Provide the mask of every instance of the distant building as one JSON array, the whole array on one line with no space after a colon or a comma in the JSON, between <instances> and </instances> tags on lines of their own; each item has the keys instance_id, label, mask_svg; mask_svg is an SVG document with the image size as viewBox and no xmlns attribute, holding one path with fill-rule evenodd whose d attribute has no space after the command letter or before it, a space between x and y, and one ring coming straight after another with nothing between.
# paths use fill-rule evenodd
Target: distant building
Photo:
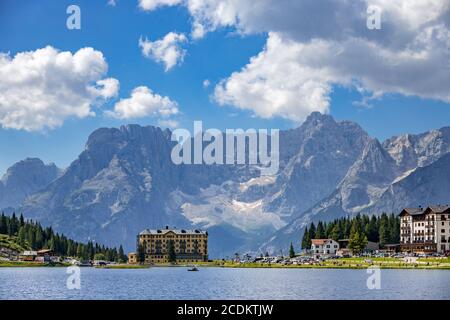
<instances>
[{"instance_id":1,"label":"distant building","mask_svg":"<svg viewBox=\"0 0 450 320\"><path fill-rule=\"evenodd\" d=\"M430 206L426 208L407 208L403 209L399 216L401 220L400 231L400 248L402 252L425 253L430 253L434 252L443 253L450 251L450 205L439 206Z\"/></svg>"},{"instance_id":2,"label":"distant building","mask_svg":"<svg viewBox=\"0 0 450 320\"><path fill-rule=\"evenodd\" d=\"M312 243L311 247L311 251L313 254L328 255L336 255L336 253L339 249L339 243L332 239L312 239L311 242Z\"/></svg>"},{"instance_id":3,"label":"distant building","mask_svg":"<svg viewBox=\"0 0 450 320\"><path fill-rule=\"evenodd\" d=\"M25 251L19 255L19 260L24 261L34 261L36 259L37 255L37 251Z\"/></svg>"},{"instance_id":4,"label":"distant building","mask_svg":"<svg viewBox=\"0 0 450 320\"><path fill-rule=\"evenodd\" d=\"M144 247L145 255L145 263L165 263L169 262L169 251L170 245L173 245L177 263L184 263L206 261L208 260L208 235L207 231L198 230L170 229L167 227L164 229L151 230L147 229L141 232L138 236L138 246L141 245Z\"/></svg>"},{"instance_id":5,"label":"distant building","mask_svg":"<svg viewBox=\"0 0 450 320\"><path fill-rule=\"evenodd\" d=\"M132 252L128 254L128 263L131 264L137 264L138 260L137 262L137 254L134 252Z\"/></svg>"},{"instance_id":6,"label":"distant building","mask_svg":"<svg viewBox=\"0 0 450 320\"><path fill-rule=\"evenodd\" d=\"M365 252L371 252L379 250L379 243L377 242L368 241L365 248L364 249ZM349 241L351 240L347 239L340 239L338 240L340 248L341 249L348 249Z\"/></svg>"}]
</instances>

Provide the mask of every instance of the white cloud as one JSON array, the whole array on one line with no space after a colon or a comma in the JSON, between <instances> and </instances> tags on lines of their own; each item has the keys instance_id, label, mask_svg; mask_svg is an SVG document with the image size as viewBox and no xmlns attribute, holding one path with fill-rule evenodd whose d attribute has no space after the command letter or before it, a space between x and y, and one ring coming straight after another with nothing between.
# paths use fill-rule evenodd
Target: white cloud
<instances>
[{"instance_id":1,"label":"white cloud","mask_svg":"<svg viewBox=\"0 0 450 320\"><path fill-rule=\"evenodd\" d=\"M139 39L139 46L141 47L142 53L145 57L151 58L157 62L164 63L166 72L183 60L186 52L185 50L181 48L181 45L187 41L186 35L171 32L167 34L162 39L152 42L145 39Z\"/></svg>"},{"instance_id":2,"label":"white cloud","mask_svg":"<svg viewBox=\"0 0 450 320\"><path fill-rule=\"evenodd\" d=\"M110 6L116 6L116 0L108 0L107 4Z\"/></svg>"},{"instance_id":3,"label":"white cloud","mask_svg":"<svg viewBox=\"0 0 450 320\"><path fill-rule=\"evenodd\" d=\"M257 116L268 118L275 116L281 116L293 120L300 121L313 111L327 112L329 107L329 100L328 96L331 90L331 86L326 80L328 76L326 70L319 72L312 68L297 62L300 56L305 53L305 46L291 41L283 41L277 34L270 34L265 50L252 59L250 63L239 72L234 73L215 88L215 98L221 104L235 105L239 108L253 110Z\"/></svg>"},{"instance_id":4,"label":"white cloud","mask_svg":"<svg viewBox=\"0 0 450 320\"><path fill-rule=\"evenodd\" d=\"M165 128L174 129L178 127L179 126L179 122L175 120L169 119L162 119L158 120L158 126Z\"/></svg>"},{"instance_id":5,"label":"white cloud","mask_svg":"<svg viewBox=\"0 0 450 320\"><path fill-rule=\"evenodd\" d=\"M215 99L221 104L227 104L254 111L256 115L265 118L278 116L300 122L312 111L328 112L333 85L352 86L370 98L364 97L366 103L372 97L379 98L386 93L398 93L408 96L414 95L426 98L437 99L450 103L450 93L447 88L450 83L450 64L445 65L448 49L442 47L440 38L447 39L438 29L427 30L418 37L417 41L422 41L425 37L428 45L419 50L406 49L401 51L395 51L359 38L351 38L345 41L314 40L307 43L302 43L283 38L274 32L269 35L265 49L240 71L234 73L215 87ZM432 34L437 39L433 40L426 39Z\"/></svg>"},{"instance_id":6,"label":"white cloud","mask_svg":"<svg viewBox=\"0 0 450 320\"><path fill-rule=\"evenodd\" d=\"M73 54L67 51L61 52L51 46L33 51L18 53L13 57L5 53L0 53L0 124L4 128L32 131L37 131L59 127L67 118L72 117L82 118L95 115L91 108L100 99L107 99L117 95L119 83L115 78L104 78L107 72L108 66L102 53L91 48L82 48Z\"/></svg>"},{"instance_id":7,"label":"white cloud","mask_svg":"<svg viewBox=\"0 0 450 320\"><path fill-rule=\"evenodd\" d=\"M89 89L92 94L103 98L106 99L117 96L117 95L119 91L119 87L120 85L118 80L113 78L109 78L101 80L100 80L96 82L96 86L90 87Z\"/></svg>"},{"instance_id":8,"label":"white cloud","mask_svg":"<svg viewBox=\"0 0 450 320\"><path fill-rule=\"evenodd\" d=\"M168 117L176 114L179 112L177 103L166 96L162 96L152 92L152 90L145 86L139 86L132 90L130 98L122 99L115 104L113 111L107 111L106 114L112 117L120 119L125 119L140 118L150 116Z\"/></svg>"},{"instance_id":9,"label":"white cloud","mask_svg":"<svg viewBox=\"0 0 450 320\"><path fill-rule=\"evenodd\" d=\"M171 3L184 5L192 17L192 37L201 38L207 33L223 27L233 27L240 34L254 34L269 33L265 48L239 71L232 74L215 87L215 98L221 104L230 104L242 109L252 110L256 115L263 117L279 116L300 122L310 111L325 111L329 110L331 89L337 85L351 86L363 94L363 101L367 103L371 96L379 98L388 93L399 93L403 95L442 100L450 104L450 0L360 0L344 1L328 0L316 1L272 0L247 1L243 0L184 0ZM366 28L367 8L370 4L382 8L381 30L370 30Z\"/></svg>"},{"instance_id":10,"label":"white cloud","mask_svg":"<svg viewBox=\"0 0 450 320\"><path fill-rule=\"evenodd\" d=\"M210 80L209 79L205 79L203 82L203 86L205 89L209 87L210 85Z\"/></svg>"},{"instance_id":11,"label":"white cloud","mask_svg":"<svg viewBox=\"0 0 450 320\"><path fill-rule=\"evenodd\" d=\"M139 0L139 7L144 10L147 11L155 10L157 8L164 6L171 6L176 5L182 3L182 0Z\"/></svg>"}]
</instances>

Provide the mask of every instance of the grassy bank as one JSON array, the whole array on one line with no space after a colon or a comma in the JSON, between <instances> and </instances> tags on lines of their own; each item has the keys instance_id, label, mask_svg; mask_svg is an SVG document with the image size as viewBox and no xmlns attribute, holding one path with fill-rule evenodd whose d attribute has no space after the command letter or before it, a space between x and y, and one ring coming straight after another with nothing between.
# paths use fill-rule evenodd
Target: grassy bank
<instances>
[{"instance_id":1,"label":"grassy bank","mask_svg":"<svg viewBox=\"0 0 450 320\"><path fill-rule=\"evenodd\" d=\"M344 269L366 269L372 266L377 266L383 269L431 269L450 270L450 264L448 259L421 259L415 263L409 263L400 259L392 258L374 258L370 259L360 258L345 258L343 259L329 260L316 264L306 264L292 265L272 264L250 263L237 263L229 261L215 261L199 265L201 266L208 267L241 268L266 268L307 269L319 269L323 268Z\"/></svg>"},{"instance_id":2,"label":"grassy bank","mask_svg":"<svg viewBox=\"0 0 450 320\"><path fill-rule=\"evenodd\" d=\"M117 265L98 266L94 267L100 269L146 269L150 267L147 265L141 265L123 264L119 264Z\"/></svg>"},{"instance_id":3,"label":"grassy bank","mask_svg":"<svg viewBox=\"0 0 450 320\"><path fill-rule=\"evenodd\" d=\"M65 267L70 266L70 264L62 263L48 263L32 262L12 261L0 261L0 267Z\"/></svg>"}]
</instances>

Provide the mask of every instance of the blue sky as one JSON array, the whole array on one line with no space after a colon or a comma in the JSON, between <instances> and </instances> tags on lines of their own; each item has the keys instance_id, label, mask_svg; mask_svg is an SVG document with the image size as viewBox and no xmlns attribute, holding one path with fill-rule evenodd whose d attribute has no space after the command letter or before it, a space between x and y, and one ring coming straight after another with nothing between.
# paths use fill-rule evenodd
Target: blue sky
<instances>
[{"instance_id":1,"label":"blue sky","mask_svg":"<svg viewBox=\"0 0 450 320\"><path fill-rule=\"evenodd\" d=\"M238 34L233 26L225 26L218 28L199 39L189 37L183 47L186 51L183 61L166 72L162 64L143 56L137 42L141 36L154 40L163 38L169 31L190 35L194 17L185 6L162 7L157 10L145 11L138 7L138 1L117 0L115 7L108 5L107 0L85 1L21 1L3 0L0 4L0 52L9 53L11 57L20 52L37 50L49 45L61 51L75 52L84 47L91 47L103 53L108 65L107 76L120 80L120 90L117 97L92 107L97 116L80 118L68 117L60 127L36 131L0 128L0 173L4 173L7 168L15 162L27 157L38 157L47 162L54 162L61 167L65 167L78 156L91 132L100 127L115 127L129 123L157 125L159 119L153 115L130 119L117 119L105 116L102 110L110 110L120 98L128 98L134 87L146 86L156 93L177 102L179 113L175 116L179 126L191 129L193 120L203 120L205 127L228 128L290 128L298 125L300 121L294 121L285 116L276 116L265 119L248 108L237 108L231 105L221 106L213 97L215 87L222 79L226 79L249 63L251 57L258 55L264 48L269 35L266 31ZM354 104L363 97L355 88L341 85L333 85L329 96L330 100L329 113L339 120L352 120L358 123L373 136L382 140L393 135L405 133L417 133L449 125L450 107L447 101L412 95L408 97L401 93L388 93L370 101L370 107L362 107ZM66 7L72 3L81 7L81 30L67 30L66 25ZM207 89L202 85L205 78L211 82Z\"/></svg>"}]
</instances>

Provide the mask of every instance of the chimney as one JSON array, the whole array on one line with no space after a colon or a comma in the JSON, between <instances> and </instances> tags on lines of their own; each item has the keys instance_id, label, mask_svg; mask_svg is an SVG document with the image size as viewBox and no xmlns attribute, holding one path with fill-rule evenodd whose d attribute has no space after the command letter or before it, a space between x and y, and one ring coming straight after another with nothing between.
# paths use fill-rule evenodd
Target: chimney
<instances>
[{"instance_id":1,"label":"chimney","mask_svg":"<svg viewBox=\"0 0 450 320\"><path fill-rule=\"evenodd\" d=\"M169 228L170 227L166 225L165 229L166 228L167 231Z\"/></svg>"}]
</instances>

